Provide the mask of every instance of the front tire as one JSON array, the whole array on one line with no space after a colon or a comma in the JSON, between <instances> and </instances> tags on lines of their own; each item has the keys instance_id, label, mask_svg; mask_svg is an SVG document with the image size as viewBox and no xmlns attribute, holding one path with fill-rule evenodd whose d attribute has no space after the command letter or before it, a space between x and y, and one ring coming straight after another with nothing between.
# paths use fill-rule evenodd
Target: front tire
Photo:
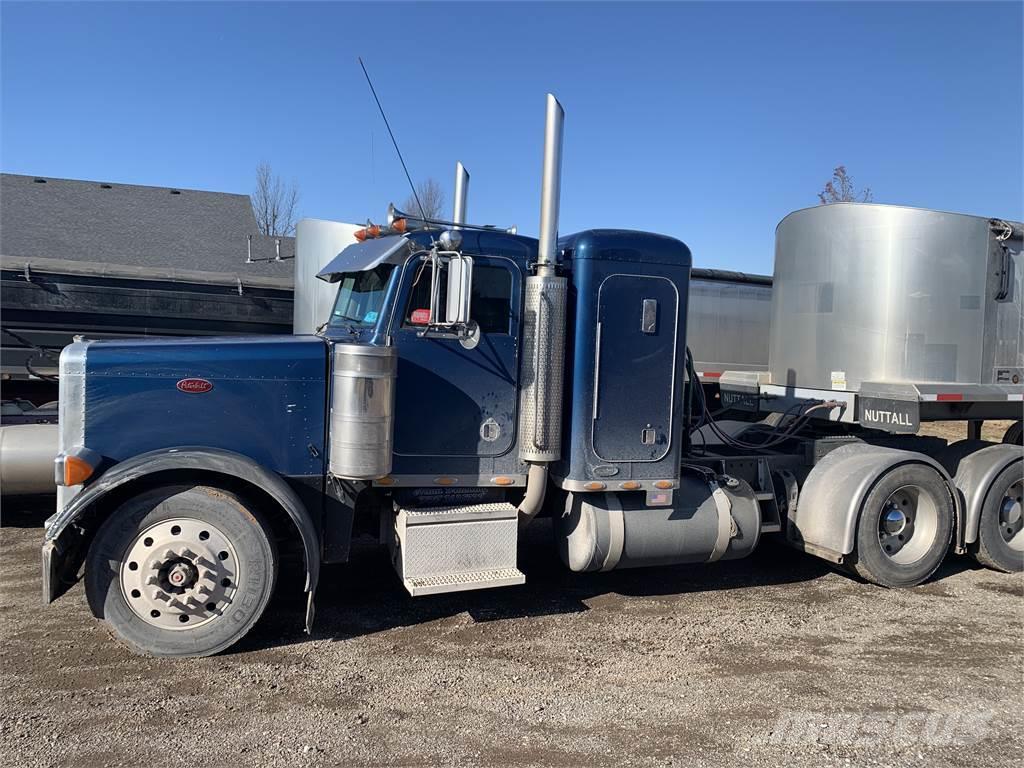
<instances>
[{"instance_id":1,"label":"front tire","mask_svg":"<svg viewBox=\"0 0 1024 768\"><path fill-rule=\"evenodd\" d=\"M1024 570L1024 509L1021 502L1024 497L1024 464L1017 462L1000 473L990 487L982 507L979 523L978 537L974 551L975 560L989 568L1005 572L1019 572Z\"/></svg>"},{"instance_id":2,"label":"front tire","mask_svg":"<svg viewBox=\"0 0 1024 768\"><path fill-rule=\"evenodd\" d=\"M858 521L855 552L851 564L854 571L864 579L885 587L909 587L923 582L935 572L947 553L951 542L954 514L953 502L944 478L931 467L917 464L900 467L882 476L867 496Z\"/></svg>"},{"instance_id":3,"label":"front tire","mask_svg":"<svg viewBox=\"0 0 1024 768\"><path fill-rule=\"evenodd\" d=\"M208 656L224 650L239 640L261 616L273 591L278 569L277 550L270 529L261 516L228 491L206 486L177 485L149 489L124 502L101 526L91 546L86 565L86 593L93 614L107 622L119 638L137 653L159 656Z\"/></svg>"}]
</instances>

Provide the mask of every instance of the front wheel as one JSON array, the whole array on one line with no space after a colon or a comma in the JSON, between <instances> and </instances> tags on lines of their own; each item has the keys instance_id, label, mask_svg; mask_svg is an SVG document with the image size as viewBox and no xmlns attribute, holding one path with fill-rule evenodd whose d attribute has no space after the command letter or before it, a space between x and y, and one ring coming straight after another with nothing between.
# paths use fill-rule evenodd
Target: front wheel
<instances>
[{"instance_id":1,"label":"front wheel","mask_svg":"<svg viewBox=\"0 0 1024 768\"><path fill-rule=\"evenodd\" d=\"M91 546L86 565L86 593L93 613L108 623L120 639L136 652L158 656L204 656L217 653L234 644L253 626L263 612L272 594L277 572L277 552L269 527L256 512L246 507L236 495L215 487L178 485L150 489L124 502L101 526Z\"/></svg>"},{"instance_id":2,"label":"front wheel","mask_svg":"<svg viewBox=\"0 0 1024 768\"><path fill-rule=\"evenodd\" d=\"M908 587L921 583L934 573L946 555L951 541L954 513L953 503L945 481L939 473L926 465L907 465L893 470L881 477L867 497L858 522L855 551L851 564L856 573L867 580L885 587Z\"/></svg>"}]
</instances>

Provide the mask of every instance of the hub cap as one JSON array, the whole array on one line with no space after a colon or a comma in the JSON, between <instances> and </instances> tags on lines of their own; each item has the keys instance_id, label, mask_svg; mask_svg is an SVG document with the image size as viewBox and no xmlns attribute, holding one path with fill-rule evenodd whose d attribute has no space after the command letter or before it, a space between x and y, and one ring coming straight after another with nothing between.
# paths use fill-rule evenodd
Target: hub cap
<instances>
[{"instance_id":1,"label":"hub cap","mask_svg":"<svg viewBox=\"0 0 1024 768\"><path fill-rule=\"evenodd\" d=\"M1024 550L1024 507L1022 507L1022 494L1024 494L1024 480L1019 480L1009 487L1002 501L999 516L999 527L1001 538L1013 549L1019 551Z\"/></svg>"},{"instance_id":2,"label":"hub cap","mask_svg":"<svg viewBox=\"0 0 1024 768\"><path fill-rule=\"evenodd\" d=\"M239 576L236 552L232 544L220 530L211 524L191 518L177 518L160 522L141 532L129 546L121 566L120 579L124 597L132 611L147 623L165 629L177 630L195 628L221 615L234 597Z\"/></svg>"},{"instance_id":3,"label":"hub cap","mask_svg":"<svg viewBox=\"0 0 1024 768\"><path fill-rule=\"evenodd\" d=\"M920 559L932 546L938 527L938 510L931 496L918 486L903 486L892 493L883 504L879 519L878 531L879 543L884 555L897 564L908 565Z\"/></svg>"}]
</instances>

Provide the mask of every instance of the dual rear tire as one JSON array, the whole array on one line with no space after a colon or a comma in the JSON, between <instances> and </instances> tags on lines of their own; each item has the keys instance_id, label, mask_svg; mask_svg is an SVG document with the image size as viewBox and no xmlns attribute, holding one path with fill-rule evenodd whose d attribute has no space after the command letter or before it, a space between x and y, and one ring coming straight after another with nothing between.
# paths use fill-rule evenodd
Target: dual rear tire
<instances>
[{"instance_id":1,"label":"dual rear tire","mask_svg":"<svg viewBox=\"0 0 1024 768\"><path fill-rule=\"evenodd\" d=\"M956 516L956 509L946 481L938 471L924 464L913 464L899 467L882 476L867 496L856 529L855 550L848 562L852 570L864 579L886 587L910 587L927 580L937 569L950 549ZM1001 472L986 490L978 525L977 539L970 549L976 560L985 567L1004 572L1021 572L1024 567L1024 462L1015 462Z\"/></svg>"},{"instance_id":2,"label":"dual rear tire","mask_svg":"<svg viewBox=\"0 0 1024 768\"><path fill-rule=\"evenodd\" d=\"M907 587L917 585L929 578L941 564L949 549L952 538L955 509L946 481L938 471L924 464L909 464L896 468L882 476L866 497L857 525L854 552L848 562L855 573L868 581L887 587Z\"/></svg>"},{"instance_id":3,"label":"dual rear tire","mask_svg":"<svg viewBox=\"0 0 1024 768\"><path fill-rule=\"evenodd\" d=\"M979 563L991 569L1006 572L1018 572L1024 570L1024 481L1024 462L1018 461L1002 471L991 484L987 492L982 506L977 540L974 545L973 554Z\"/></svg>"}]
</instances>

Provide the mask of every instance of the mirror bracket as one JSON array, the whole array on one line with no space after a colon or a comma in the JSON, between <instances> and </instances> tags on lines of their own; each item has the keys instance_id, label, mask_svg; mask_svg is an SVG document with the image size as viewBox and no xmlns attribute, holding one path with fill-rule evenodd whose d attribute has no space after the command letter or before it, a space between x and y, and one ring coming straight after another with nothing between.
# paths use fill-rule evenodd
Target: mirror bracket
<instances>
[{"instance_id":1,"label":"mirror bracket","mask_svg":"<svg viewBox=\"0 0 1024 768\"><path fill-rule=\"evenodd\" d=\"M458 251L439 250L435 245L428 254L421 256L422 260L431 264L430 302L429 319L426 326L416 335L424 338L457 337L464 346L469 342L474 348L479 338L479 327L470 319L473 258ZM441 314L440 287L440 274L442 266L447 266L447 289L443 320L436 320Z\"/></svg>"}]
</instances>

